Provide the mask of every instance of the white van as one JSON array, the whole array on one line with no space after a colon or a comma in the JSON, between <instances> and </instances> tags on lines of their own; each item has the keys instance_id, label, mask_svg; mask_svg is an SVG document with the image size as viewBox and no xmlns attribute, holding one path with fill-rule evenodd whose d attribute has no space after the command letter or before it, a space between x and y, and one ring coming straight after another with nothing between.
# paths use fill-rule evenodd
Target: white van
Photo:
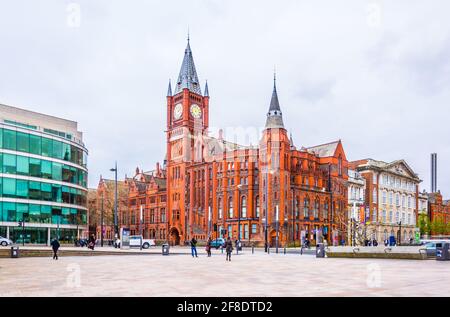
<instances>
[{"instance_id":1,"label":"white van","mask_svg":"<svg viewBox=\"0 0 450 317\"><path fill-rule=\"evenodd\" d=\"M133 235L129 237L129 244L130 248L140 248L147 249L152 246L156 246L156 243L154 239L143 239L142 235Z\"/></svg>"}]
</instances>

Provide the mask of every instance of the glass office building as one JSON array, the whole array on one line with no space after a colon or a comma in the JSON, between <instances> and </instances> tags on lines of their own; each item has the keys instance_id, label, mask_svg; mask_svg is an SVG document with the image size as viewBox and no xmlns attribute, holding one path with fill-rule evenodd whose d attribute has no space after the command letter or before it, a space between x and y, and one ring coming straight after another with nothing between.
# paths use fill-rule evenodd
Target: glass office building
<instances>
[{"instance_id":1,"label":"glass office building","mask_svg":"<svg viewBox=\"0 0 450 317\"><path fill-rule=\"evenodd\" d=\"M7 237L16 243L48 244L53 237L58 236L62 243L72 243L75 238L85 237L88 229L87 224L87 151L82 140L82 133L78 131L76 122L71 121L0 104L0 236Z\"/></svg>"}]
</instances>

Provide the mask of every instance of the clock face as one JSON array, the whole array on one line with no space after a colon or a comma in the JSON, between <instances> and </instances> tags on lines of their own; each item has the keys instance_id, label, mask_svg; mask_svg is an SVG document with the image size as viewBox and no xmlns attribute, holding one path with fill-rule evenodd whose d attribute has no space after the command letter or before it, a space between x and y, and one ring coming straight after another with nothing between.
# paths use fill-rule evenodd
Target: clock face
<instances>
[{"instance_id":1,"label":"clock face","mask_svg":"<svg viewBox=\"0 0 450 317\"><path fill-rule=\"evenodd\" d=\"M201 117L202 113L201 109L198 105L194 104L192 106L191 104L190 111L192 116L196 119L202 118Z\"/></svg>"},{"instance_id":2,"label":"clock face","mask_svg":"<svg viewBox=\"0 0 450 317\"><path fill-rule=\"evenodd\" d=\"M174 109L174 119L176 120L181 118L183 110L183 107L181 103L180 103L176 105Z\"/></svg>"}]
</instances>

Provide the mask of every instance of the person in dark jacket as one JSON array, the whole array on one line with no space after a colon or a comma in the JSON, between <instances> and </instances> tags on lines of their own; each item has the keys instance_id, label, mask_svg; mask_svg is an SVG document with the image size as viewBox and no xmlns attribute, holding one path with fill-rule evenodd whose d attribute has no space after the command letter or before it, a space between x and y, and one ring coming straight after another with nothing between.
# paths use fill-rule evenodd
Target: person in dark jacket
<instances>
[{"instance_id":1,"label":"person in dark jacket","mask_svg":"<svg viewBox=\"0 0 450 317\"><path fill-rule=\"evenodd\" d=\"M193 258L194 256L195 254L195 257L198 257L196 248L197 242L197 240L193 237L190 243L191 245L191 253Z\"/></svg>"},{"instance_id":2,"label":"person in dark jacket","mask_svg":"<svg viewBox=\"0 0 450 317\"><path fill-rule=\"evenodd\" d=\"M88 245L88 249L89 248L92 250L94 250L95 244L96 240L95 242L95 237L93 233L89 239Z\"/></svg>"},{"instance_id":3,"label":"person in dark jacket","mask_svg":"<svg viewBox=\"0 0 450 317\"><path fill-rule=\"evenodd\" d=\"M233 244L230 238L229 236L226 242L226 259L227 261L231 261L231 256L233 249Z\"/></svg>"},{"instance_id":4,"label":"person in dark jacket","mask_svg":"<svg viewBox=\"0 0 450 317\"><path fill-rule=\"evenodd\" d=\"M209 237L206 245L207 256L210 257L211 257L211 247L212 241L211 237Z\"/></svg>"},{"instance_id":5,"label":"person in dark jacket","mask_svg":"<svg viewBox=\"0 0 450 317\"><path fill-rule=\"evenodd\" d=\"M53 256L53 260L58 260L58 256L57 253L60 246L60 244L57 239L56 236L53 241L52 240L51 244L53 251L54 255Z\"/></svg>"}]
</instances>

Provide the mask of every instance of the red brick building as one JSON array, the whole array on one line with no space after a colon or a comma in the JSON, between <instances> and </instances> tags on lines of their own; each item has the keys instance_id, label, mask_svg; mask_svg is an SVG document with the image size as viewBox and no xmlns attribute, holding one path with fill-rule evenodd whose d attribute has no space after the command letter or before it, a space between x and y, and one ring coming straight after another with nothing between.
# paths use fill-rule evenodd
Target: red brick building
<instances>
[{"instance_id":1,"label":"red brick building","mask_svg":"<svg viewBox=\"0 0 450 317\"><path fill-rule=\"evenodd\" d=\"M145 239L154 239L158 241L166 241L168 230L168 223L166 207L166 171L160 168L159 162L155 170L150 172L144 172L137 169L134 177L125 179L129 189L128 204L128 213L123 215L121 220L130 230L130 235L137 235L142 234ZM141 210L142 212L142 222L141 219Z\"/></svg>"},{"instance_id":2,"label":"red brick building","mask_svg":"<svg viewBox=\"0 0 450 317\"><path fill-rule=\"evenodd\" d=\"M450 200L443 200L442 194L438 190L438 192L428 194L428 212L429 218L431 223L439 221L443 223L448 229L448 225L450 222ZM431 232L432 235L436 235L439 233ZM449 236L450 232L446 232Z\"/></svg>"},{"instance_id":3,"label":"red brick building","mask_svg":"<svg viewBox=\"0 0 450 317\"><path fill-rule=\"evenodd\" d=\"M207 83L202 94L190 46L188 42L174 94L170 82L167 97L167 126L166 133L167 151L164 169L157 169L156 174L139 173L131 180L126 180L130 185L129 207L132 215L137 213L141 205L145 205L146 220L151 209L158 210L155 222L146 223L144 230L156 230L157 239L168 239L174 244L184 243L194 237L202 241L208 237L231 236L233 240L240 237L244 244L252 243L262 245L266 241L275 246L278 237L279 247L295 241L298 246L300 238L307 237L312 240L326 239L336 243L346 237L345 228L346 220L348 164L341 140L313 147L297 149L287 134L279 101L275 81L265 126L258 146L245 146L228 142L220 135L216 138L209 136L210 97ZM132 219L126 219L131 229L137 231L138 227ZM155 196L154 205L148 200ZM261 108L261 122L265 111Z\"/></svg>"},{"instance_id":4,"label":"red brick building","mask_svg":"<svg viewBox=\"0 0 450 317\"><path fill-rule=\"evenodd\" d=\"M115 188L115 180L106 179L101 176L98 185L96 189L89 189L88 201L89 217L89 236L95 235L96 239L101 239L102 225L101 226L103 218L103 237L104 241L113 241L115 233L114 232L114 210ZM123 181L118 181L117 185L118 189L118 219L119 225L121 217L127 214L128 198L128 185Z\"/></svg>"}]
</instances>

